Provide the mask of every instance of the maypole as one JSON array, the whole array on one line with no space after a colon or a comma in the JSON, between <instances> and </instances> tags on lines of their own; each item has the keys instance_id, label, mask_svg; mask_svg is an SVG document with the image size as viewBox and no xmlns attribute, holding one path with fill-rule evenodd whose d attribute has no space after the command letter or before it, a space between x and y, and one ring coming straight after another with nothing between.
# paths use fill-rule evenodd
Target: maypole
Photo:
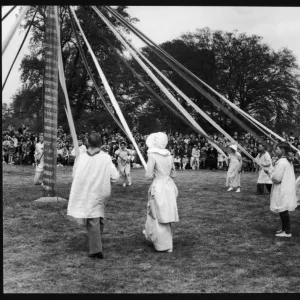
<instances>
[{"instance_id":1,"label":"maypole","mask_svg":"<svg viewBox=\"0 0 300 300\"><path fill-rule=\"evenodd\" d=\"M56 189L56 176L57 154L57 122L58 116L57 114L58 106L58 37L56 23L56 18L58 18L58 6L47 6L46 10L45 47L45 64L44 93L44 172L43 176L44 192L44 197L55 197L57 192Z\"/></svg>"}]
</instances>

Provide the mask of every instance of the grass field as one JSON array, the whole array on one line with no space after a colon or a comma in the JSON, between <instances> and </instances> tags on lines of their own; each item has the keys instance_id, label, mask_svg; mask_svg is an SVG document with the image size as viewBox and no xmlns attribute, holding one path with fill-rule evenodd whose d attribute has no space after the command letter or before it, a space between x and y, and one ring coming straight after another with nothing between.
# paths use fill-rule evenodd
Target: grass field
<instances>
[{"instance_id":1,"label":"grass field","mask_svg":"<svg viewBox=\"0 0 300 300\"><path fill-rule=\"evenodd\" d=\"M225 181L226 171L190 171L178 172L175 181L179 191L178 206L180 222L174 225L174 253L157 253L145 243L142 232L146 216L147 190L151 182L144 179L144 170L132 170L133 185L124 189L120 183L114 186L106 211L106 223L103 237L104 251L104 260L93 260L87 257L88 248L86 230L66 218L66 209L58 206L35 207L33 201L43 196L42 186L33 186L34 167L21 166L3 166L3 248L4 293L197 293L300 292L300 208L291 213L292 239L274 237L276 229L280 227L279 216L269 211L269 195L256 196L256 184L257 174L249 173L242 173L242 193L226 192ZM71 182L71 167L58 168L58 196L68 199Z\"/></svg>"}]
</instances>

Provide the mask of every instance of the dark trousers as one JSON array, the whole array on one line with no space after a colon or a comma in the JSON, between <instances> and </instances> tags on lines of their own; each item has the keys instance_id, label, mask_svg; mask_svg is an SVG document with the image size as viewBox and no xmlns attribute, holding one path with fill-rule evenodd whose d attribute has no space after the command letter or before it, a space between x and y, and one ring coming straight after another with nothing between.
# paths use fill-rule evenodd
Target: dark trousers
<instances>
[{"instance_id":1,"label":"dark trousers","mask_svg":"<svg viewBox=\"0 0 300 300\"><path fill-rule=\"evenodd\" d=\"M272 184L262 184L258 183L257 186L257 193L259 194L263 194L264 192L264 187L265 185L269 193L271 192Z\"/></svg>"},{"instance_id":2,"label":"dark trousers","mask_svg":"<svg viewBox=\"0 0 300 300\"><path fill-rule=\"evenodd\" d=\"M286 234L290 234L290 217L288 212L287 210L283 212L280 212L279 214L281 219L282 225L282 230L285 231Z\"/></svg>"},{"instance_id":3,"label":"dark trousers","mask_svg":"<svg viewBox=\"0 0 300 300\"><path fill-rule=\"evenodd\" d=\"M104 218L98 217L100 218L90 218L86 219L86 225L88 233L89 247L89 254L93 254L97 253L102 252L102 240L101 238L103 233L104 225Z\"/></svg>"}]
</instances>

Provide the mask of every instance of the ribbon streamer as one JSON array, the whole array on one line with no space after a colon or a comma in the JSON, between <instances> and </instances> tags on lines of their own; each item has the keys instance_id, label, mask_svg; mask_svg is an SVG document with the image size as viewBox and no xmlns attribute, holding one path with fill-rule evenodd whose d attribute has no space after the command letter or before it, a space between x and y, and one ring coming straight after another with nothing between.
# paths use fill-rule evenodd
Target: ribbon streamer
<instances>
[{"instance_id":1,"label":"ribbon streamer","mask_svg":"<svg viewBox=\"0 0 300 300\"><path fill-rule=\"evenodd\" d=\"M28 27L27 31L20 46L18 51L10 68L8 73L2 86L2 92L4 88L9 76L11 71L18 56L21 50L26 39L31 27L37 12L37 8L32 19L29 26Z\"/></svg>"},{"instance_id":2,"label":"ribbon streamer","mask_svg":"<svg viewBox=\"0 0 300 300\"><path fill-rule=\"evenodd\" d=\"M170 109L173 113L176 116L191 128L195 131L199 133L203 136L204 129L202 133L199 129L195 127L185 118L169 104L159 95L146 83L143 79L129 64L115 49L108 39L102 34L97 26L91 21L90 21L94 28L98 30L99 34L108 44L119 58L126 66L140 81L152 95L164 105ZM226 154L221 150L222 146L218 147L217 145L216 149L226 156ZM209 136L205 136L208 140L210 143L214 144L214 142Z\"/></svg>"},{"instance_id":3,"label":"ribbon streamer","mask_svg":"<svg viewBox=\"0 0 300 300\"><path fill-rule=\"evenodd\" d=\"M124 128L127 132L128 135L136 150L143 165L145 169L147 169L147 165L135 141L123 115L115 98L103 72L94 54L86 38L78 20L75 12L73 8L74 7L70 7L72 13L79 29L80 29L83 39L84 39L87 46L95 64L99 74L107 92L114 107Z\"/></svg>"},{"instance_id":4,"label":"ribbon streamer","mask_svg":"<svg viewBox=\"0 0 300 300\"><path fill-rule=\"evenodd\" d=\"M17 7L15 6L14 6L2 17L2 21Z\"/></svg>"},{"instance_id":5,"label":"ribbon streamer","mask_svg":"<svg viewBox=\"0 0 300 300\"><path fill-rule=\"evenodd\" d=\"M250 128L240 120L231 112L224 106L219 102L210 94L206 91L193 79L188 77L182 70L183 69L191 76L197 79L202 82L198 77L188 70L167 53L141 32L135 27L124 19L119 13L109 7L105 6L105 8L117 18L121 22L126 26L137 36L148 45L150 50L151 50L157 55L174 70L184 79L198 91L218 107L226 114L238 124L247 131L253 134L259 141L261 143L265 145L269 148L271 148L271 146L263 140Z\"/></svg>"},{"instance_id":6,"label":"ribbon streamer","mask_svg":"<svg viewBox=\"0 0 300 300\"><path fill-rule=\"evenodd\" d=\"M206 133L197 123L190 115L174 97L168 90L158 79L151 71L141 60L133 50L131 49L112 25L98 9L94 6L92 6L92 7L99 16L112 31L116 36L118 39L125 47L136 60L145 71L158 86L161 90L168 98L180 111L189 121L195 127L206 137L208 136ZM217 149L223 154L223 151L214 143L213 142L213 146Z\"/></svg>"},{"instance_id":7,"label":"ribbon streamer","mask_svg":"<svg viewBox=\"0 0 300 300\"><path fill-rule=\"evenodd\" d=\"M76 157L80 156L79 155L79 151L77 137L74 123L70 106L67 90L66 86L66 82L64 74L64 70L62 57L62 53L60 35L60 28L58 18L55 18L57 30L58 46L58 68L59 80L64 94L66 105L65 109L68 122L71 134L73 141L75 152Z\"/></svg>"},{"instance_id":8,"label":"ribbon streamer","mask_svg":"<svg viewBox=\"0 0 300 300\"><path fill-rule=\"evenodd\" d=\"M12 38L14 34L17 29L23 18L27 12L29 10L30 6L22 6L22 9L19 16L18 17L15 23L11 29L10 30L8 34L3 43L2 50L2 56L3 56L7 48L7 47L11 41Z\"/></svg>"},{"instance_id":9,"label":"ribbon streamer","mask_svg":"<svg viewBox=\"0 0 300 300\"><path fill-rule=\"evenodd\" d=\"M241 151L243 151L247 156L253 160L255 159L240 145L213 120L203 111L192 101L178 88L161 72L144 56L141 52L128 41L127 42L144 60L145 61L168 83L181 97L186 100L188 104L194 108L197 112L209 122L233 143L237 145Z\"/></svg>"},{"instance_id":10,"label":"ribbon streamer","mask_svg":"<svg viewBox=\"0 0 300 300\"><path fill-rule=\"evenodd\" d=\"M89 67L88 64L87 60L83 52L79 39L75 26L73 18L69 6L68 8L70 16L71 24L77 43L80 54L86 69L91 79L92 80L96 90L105 107L124 134L127 136L127 134L125 130L121 124L114 115L111 111L103 97L99 87L98 86L96 80L95 80Z\"/></svg>"}]
</instances>

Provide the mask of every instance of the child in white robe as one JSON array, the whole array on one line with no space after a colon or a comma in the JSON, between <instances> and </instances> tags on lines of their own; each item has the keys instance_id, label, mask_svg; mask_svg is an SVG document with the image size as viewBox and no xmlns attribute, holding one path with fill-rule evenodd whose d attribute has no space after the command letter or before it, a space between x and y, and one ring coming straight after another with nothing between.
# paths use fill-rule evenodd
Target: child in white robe
<instances>
[{"instance_id":1,"label":"child in white robe","mask_svg":"<svg viewBox=\"0 0 300 300\"><path fill-rule=\"evenodd\" d=\"M147 216L146 220L145 229L143 232L147 240L152 243L157 251L162 251L173 252L173 239L171 227L171 223L179 221L176 198L177 200L178 190L172 178L175 177L175 169L171 153L165 148L168 142L167 135L161 132L151 134L147 139L146 143L149 149L148 152L148 157L146 177L153 180L148 192Z\"/></svg>"},{"instance_id":2,"label":"child in white robe","mask_svg":"<svg viewBox=\"0 0 300 300\"><path fill-rule=\"evenodd\" d=\"M265 146L261 144L260 143L258 147L259 153L255 159L255 161L259 167L260 171L259 172L259 176L257 182L257 194L263 194L264 192L264 186L267 186L266 187L270 194L272 186L272 181L269 176L265 173L264 169L268 169L271 173L273 167L272 166L272 160L270 155L268 151L266 151Z\"/></svg>"},{"instance_id":3,"label":"child in white robe","mask_svg":"<svg viewBox=\"0 0 300 300\"><path fill-rule=\"evenodd\" d=\"M276 147L275 153L278 158L275 164L273 171L265 170L266 173L269 174L273 184L271 192L270 203L270 210L274 212L279 213L281 219L282 225L282 229L277 231L276 234L277 237L291 237L289 211L294 211L297 206L296 192L295 183L295 176L293 167L292 163L287 160L286 155L290 149L290 145L286 142L280 142Z\"/></svg>"},{"instance_id":4,"label":"child in white robe","mask_svg":"<svg viewBox=\"0 0 300 300\"><path fill-rule=\"evenodd\" d=\"M131 150L127 149L126 147L127 143L125 141L121 141L120 144L120 148L114 152L117 160L118 168L118 170L120 174L124 181L123 186L125 188L127 184L129 187L132 183L131 176L131 168L130 164L131 156Z\"/></svg>"},{"instance_id":5,"label":"child in white robe","mask_svg":"<svg viewBox=\"0 0 300 300\"><path fill-rule=\"evenodd\" d=\"M229 167L227 172L226 185L230 187L227 191L231 191L235 188L237 188L236 192L240 192L241 181L240 181L242 162L242 158L239 152L237 152L237 147L236 145L232 145L228 147L229 151L228 157L229 161Z\"/></svg>"},{"instance_id":6,"label":"child in white robe","mask_svg":"<svg viewBox=\"0 0 300 300\"><path fill-rule=\"evenodd\" d=\"M104 217L105 207L111 192L111 183L116 181L119 177L119 174L108 153L103 152L100 148L101 142L100 134L92 133L88 139L89 150L78 155L75 161L72 174L73 178L68 205L67 215L73 217L80 224L86 226L88 232L89 248L89 257L102 259L103 258L101 237L103 232L104 224Z\"/></svg>"}]
</instances>

